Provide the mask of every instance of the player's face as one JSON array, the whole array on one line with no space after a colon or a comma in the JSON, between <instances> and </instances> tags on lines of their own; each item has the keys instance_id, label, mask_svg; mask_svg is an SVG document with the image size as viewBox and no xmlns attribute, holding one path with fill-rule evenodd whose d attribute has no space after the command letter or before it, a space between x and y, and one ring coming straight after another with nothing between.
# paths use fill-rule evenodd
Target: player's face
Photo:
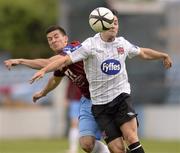
<instances>
[{"instance_id":1,"label":"player's face","mask_svg":"<svg viewBox=\"0 0 180 153\"><path fill-rule=\"evenodd\" d=\"M114 22L113 27L108 30L101 33L101 35L104 39L105 37L105 40L110 40L111 41L112 39L113 41L116 36L117 36L119 28L118 18L115 16L114 17Z\"/></svg>"},{"instance_id":2,"label":"player's face","mask_svg":"<svg viewBox=\"0 0 180 153\"><path fill-rule=\"evenodd\" d=\"M50 47L53 51L57 53L58 51L63 49L67 44L68 38L67 36L62 34L59 30L55 30L47 34L47 39Z\"/></svg>"}]
</instances>

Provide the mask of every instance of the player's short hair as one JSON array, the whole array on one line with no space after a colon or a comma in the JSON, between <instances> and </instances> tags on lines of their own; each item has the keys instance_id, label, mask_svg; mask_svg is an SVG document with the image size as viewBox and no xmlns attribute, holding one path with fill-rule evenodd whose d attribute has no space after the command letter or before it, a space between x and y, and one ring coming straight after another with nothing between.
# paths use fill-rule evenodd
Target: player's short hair
<instances>
[{"instance_id":1,"label":"player's short hair","mask_svg":"<svg viewBox=\"0 0 180 153\"><path fill-rule=\"evenodd\" d=\"M63 35L66 35L66 31L61 27L58 25L51 25L53 26L49 26L46 31L46 33L45 31L46 35L51 32L55 30L59 30Z\"/></svg>"},{"instance_id":2,"label":"player's short hair","mask_svg":"<svg viewBox=\"0 0 180 153\"><path fill-rule=\"evenodd\" d=\"M113 14L113 15L118 16L118 11L114 9L110 9Z\"/></svg>"}]
</instances>

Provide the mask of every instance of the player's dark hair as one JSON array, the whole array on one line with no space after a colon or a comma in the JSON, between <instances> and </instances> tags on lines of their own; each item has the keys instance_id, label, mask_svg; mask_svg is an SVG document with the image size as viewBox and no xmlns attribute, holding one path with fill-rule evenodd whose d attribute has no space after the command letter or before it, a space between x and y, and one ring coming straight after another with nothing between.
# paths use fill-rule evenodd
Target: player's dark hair
<instances>
[{"instance_id":1,"label":"player's dark hair","mask_svg":"<svg viewBox=\"0 0 180 153\"><path fill-rule=\"evenodd\" d=\"M113 14L113 15L118 16L118 11L114 9L110 9Z\"/></svg>"},{"instance_id":2,"label":"player's dark hair","mask_svg":"<svg viewBox=\"0 0 180 153\"><path fill-rule=\"evenodd\" d=\"M63 35L67 35L66 34L65 30L61 27L57 25L51 25L53 26L49 26L46 31L46 33L45 31L46 35L51 32L55 30L59 30Z\"/></svg>"}]
</instances>

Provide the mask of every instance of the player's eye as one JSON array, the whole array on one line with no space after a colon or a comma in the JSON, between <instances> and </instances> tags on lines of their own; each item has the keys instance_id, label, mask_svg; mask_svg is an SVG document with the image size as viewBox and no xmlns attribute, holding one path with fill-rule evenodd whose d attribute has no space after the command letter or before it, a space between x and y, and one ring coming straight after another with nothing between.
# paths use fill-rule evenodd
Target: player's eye
<instances>
[{"instance_id":1,"label":"player's eye","mask_svg":"<svg viewBox=\"0 0 180 153\"><path fill-rule=\"evenodd\" d=\"M52 41L52 38L48 38L48 41Z\"/></svg>"},{"instance_id":2,"label":"player's eye","mask_svg":"<svg viewBox=\"0 0 180 153\"><path fill-rule=\"evenodd\" d=\"M53 37L56 39L57 39L60 37L58 36Z\"/></svg>"}]
</instances>

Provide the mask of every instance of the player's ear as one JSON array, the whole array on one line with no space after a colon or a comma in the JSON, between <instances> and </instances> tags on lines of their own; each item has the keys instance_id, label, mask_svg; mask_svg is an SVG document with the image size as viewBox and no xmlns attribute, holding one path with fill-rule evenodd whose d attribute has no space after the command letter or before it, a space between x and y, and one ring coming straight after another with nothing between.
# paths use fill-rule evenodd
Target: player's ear
<instances>
[{"instance_id":1,"label":"player's ear","mask_svg":"<svg viewBox=\"0 0 180 153\"><path fill-rule=\"evenodd\" d=\"M67 35L63 36L65 37L65 41L68 42L68 36Z\"/></svg>"}]
</instances>

